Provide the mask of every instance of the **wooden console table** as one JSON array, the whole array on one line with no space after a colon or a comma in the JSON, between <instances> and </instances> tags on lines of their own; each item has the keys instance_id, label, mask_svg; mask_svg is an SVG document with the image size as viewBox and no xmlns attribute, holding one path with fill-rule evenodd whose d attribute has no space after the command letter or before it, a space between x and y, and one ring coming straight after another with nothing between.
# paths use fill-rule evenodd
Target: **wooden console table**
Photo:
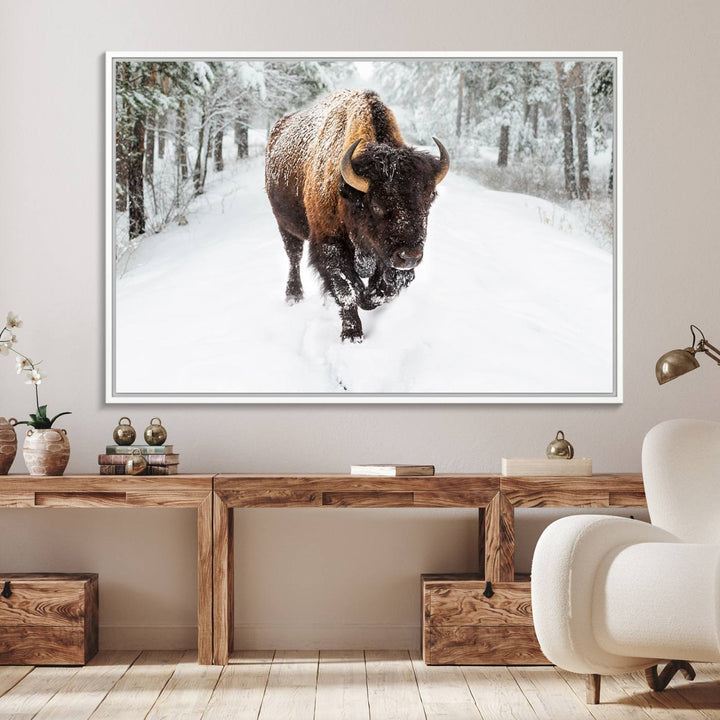
<instances>
[{"instance_id":1,"label":"wooden console table","mask_svg":"<svg viewBox=\"0 0 720 720\"><path fill-rule=\"evenodd\" d=\"M233 508L349 507L364 508L477 508L479 515L478 550L478 574L494 583L512 582L514 578L514 511L515 507L600 508L640 507L646 505L641 474L595 475L591 477L506 477L498 475L459 474L404 478L385 478L342 475L215 475L213 511L213 619L214 628L213 663L226 665L233 646Z\"/></svg>"},{"instance_id":2,"label":"wooden console table","mask_svg":"<svg viewBox=\"0 0 720 720\"><path fill-rule=\"evenodd\" d=\"M641 474L596 475L591 477L505 477L498 475L450 474L427 477L385 478L338 475L182 475L168 477L87 475L54 477L0 476L0 508L117 507L197 508L198 518L198 655L200 664L226 664L233 644L233 508L349 507L372 508L477 508L479 520L478 543L478 576L493 583L511 583L514 579L514 511L515 507L596 508L643 507L645 500Z\"/></svg>"},{"instance_id":3,"label":"wooden console table","mask_svg":"<svg viewBox=\"0 0 720 720\"><path fill-rule=\"evenodd\" d=\"M0 476L0 508L136 508L141 507L196 508L198 520L198 660L200 664L212 664L213 647L212 586L212 541L213 475L139 476L126 476L84 475L52 477L37 477L21 475Z\"/></svg>"}]
</instances>

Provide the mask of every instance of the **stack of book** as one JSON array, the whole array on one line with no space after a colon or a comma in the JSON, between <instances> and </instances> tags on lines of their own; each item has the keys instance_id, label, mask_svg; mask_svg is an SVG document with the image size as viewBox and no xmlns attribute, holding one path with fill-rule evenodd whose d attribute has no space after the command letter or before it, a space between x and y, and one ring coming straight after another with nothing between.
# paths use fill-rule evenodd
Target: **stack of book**
<instances>
[{"instance_id":1,"label":"stack of book","mask_svg":"<svg viewBox=\"0 0 720 720\"><path fill-rule=\"evenodd\" d=\"M126 475L126 462L132 455L134 450L139 450L148 464L144 474L151 475L172 475L178 473L179 461L179 454L173 452L173 445L156 446L140 445L107 445L105 454L100 454L98 460L101 475Z\"/></svg>"}]
</instances>

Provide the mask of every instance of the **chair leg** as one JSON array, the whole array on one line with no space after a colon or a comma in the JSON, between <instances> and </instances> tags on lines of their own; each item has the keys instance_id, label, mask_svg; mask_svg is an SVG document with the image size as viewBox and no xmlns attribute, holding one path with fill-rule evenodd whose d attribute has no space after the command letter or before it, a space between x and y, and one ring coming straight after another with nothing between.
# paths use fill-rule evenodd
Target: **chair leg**
<instances>
[{"instance_id":1,"label":"chair leg","mask_svg":"<svg viewBox=\"0 0 720 720\"><path fill-rule=\"evenodd\" d=\"M600 702L601 674L588 674L586 677L586 702L589 704L599 704Z\"/></svg>"},{"instance_id":2,"label":"chair leg","mask_svg":"<svg viewBox=\"0 0 720 720\"><path fill-rule=\"evenodd\" d=\"M658 675L657 665L650 667L645 670L645 674L649 687L653 690L659 692L664 690L677 672L680 671L686 679L692 681L695 677L695 671L688 661L674 660L668 662Z\"/></svg>"}]
</instances>

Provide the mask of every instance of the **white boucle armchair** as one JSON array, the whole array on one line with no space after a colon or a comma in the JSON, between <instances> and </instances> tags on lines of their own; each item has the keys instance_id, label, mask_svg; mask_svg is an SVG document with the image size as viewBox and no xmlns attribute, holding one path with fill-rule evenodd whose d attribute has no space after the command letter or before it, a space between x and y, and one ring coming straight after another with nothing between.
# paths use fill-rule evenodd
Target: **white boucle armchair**
<instances>
[{"instance_id":1,"label":"white boucle armchair","mask_svg":"<svg viewBox=\"0 0 720 720\"><path fill-rule=\"evenodd\" d=\"M644 669L652 690L662 690L679 669L689 680L695 677L689 661L720 662L720 423L695 420L671 420L657 425L646 435L642 452L642 469L651 524L612 516L572 516L555 521L543 533L537 545L532 564L532 606L535 628L542 651L551 662L569 671L588 674L588 702L599 703L600 677ZM658 675L657 664L667 661L665 669Z\"/></svg>"}]
</instances>

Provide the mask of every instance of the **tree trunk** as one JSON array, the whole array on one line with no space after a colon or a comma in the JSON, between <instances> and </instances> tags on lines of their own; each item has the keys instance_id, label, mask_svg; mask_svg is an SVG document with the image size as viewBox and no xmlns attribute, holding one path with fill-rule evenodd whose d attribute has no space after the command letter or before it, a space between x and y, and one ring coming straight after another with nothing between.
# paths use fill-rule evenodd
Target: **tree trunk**
<instances>
[{"instance_id":1,"label":"tree trunk","mask_svg":"<svg viewBox=\"0 0 720 720\"><path fill-rule=\"evenodd\" d=\"M221 171L224 169L223 154L223 138L224 132L222 128L216 132L214 139L214 152L213 156L214 160L214 167L215 171Z\"/></svg>"},{"instance_id":2,"label":"tree trunk","mask_svg":"<svg viewBox=\"0 0 720 720\"><path fill-rule=\"evenodd\" d=\"M204 153L202 168L200 179L200 194L204 193L204 187L207 175L208 163L211 153L214 135L212 125L208 127L206 135L206 145Z\"/></svg>"},{"instance_id":3,"label":"tree trunk","mask_svg":"<svg viewBox=\"0 0 720 720\"><path fill-rule=\"evenodd\" d=\"M127 110L118 108L116 123L115 175L115 208L117 212L124 212L127 210L128 198L128 146L129 140L128 135L130 127L127 121Z\"/></svg>"},{"instance_id":4,"label":"tree trunk","mask_svg":"<svg viewBox=\"0 0 720 720\"><path fill-rule=\"evenodd\" d=\"M530 120L532 129L533 138L536 139L538 138L538 129L539 109L539 105L536 103L531 106L530 116Z\"/></svg>"},{"instance_id":5,"label":"tree trunk","mask_svg":"<svg viewBox=\"0 0 720 720\"><path fill-rule=\"evenodd\" d=\"M181 178L183 181L188 179L188 165L186 139L186 122L184 102L181 101L178 110L178 114L177 149L176 147L177 160L180 170Z\"/></svg>"},{"instance_id":6,"label":"tree trunk","mask_svg":"<svg viewBox=\"0 0 720 720\"><path fill-rule=\"evenodd\" d=\"M538 132L539 103L531 97L532 91L539 86L538 76L539 66L539 62L530 62L525 65L524 84L524 121L525 125L530 125L533 138L537 140Z\"/></svg>"},{"instance_id":7,"label":"tree trunk","mask_svg":"<svg viewBox=\"0 0 720 720\"><path fill-rule=\"evenodd\" d=\"M456 120L456 137L460 138L462 129L463 110L464 88L464 82L465 74L462 70L459 75L458 84L458 94Z\"/></svg>"},{"instance_id":8,"label":"tree trunk","mask_svg":"<svg viewBox=\"0 0 720 720\"><path fill-rule=\"evenodd\" d=\"M193 180L195 192L196 195L202 194L202 166L202 158L205 139L206 110L203 109L198 135L198 140L197 151L193 173Z\"/></svg>"},{"instance_id":9,"label":"tree trunk","mask_svg":"<svg viewBox=\"0 0 720 720\"><path fill-rule=\"evenodd\" d=\"M146 131L145 152L145 176L148 182L152 183L154 179L154 165L155 143L155 128L157 116L156 114L152 114L149 118L149 123Z\"/></svg>"},{"instance_id":10,"label":"tree trunk","mask_svg":"<svg viewBox=\"0 0 720 720\"><path fill-rule=\"evenodd\" d=\"M573 140L572 116L570 108L566 74L562 62L555 62L559 91L562 127L563 139L563 164L566 194L570 200L578 197L575 170Z\"/></svg>"},{"instance_id":11,"label":"tree trunk","mask_svg":"<svg viewBox=\"0 0 720 720\"><path fill-rule=\"evenodd\" d=\"M608 195L613 198L614 192L614 138L613 143L611 147L611 158L609 174L608 183Z\"/></svg>"},{"instance_id":12,"label":"tree trunk","mask_svg":"<svg viewBox=\"0 0 720 720\"><path fill-rule=\"evenodd\" d=\"M234 127L234 137L237 148L237 158L240 159L248 157L249 151L248 124L247 110L243 102L239 101L237 107L237 112Z\"/></svg>"},{"instance_id":13,"label":"tree trunk","mask_svg":"<svg viewBox=\"0 0 720 720\"><path fill-rule=\"evenodd\" d=\"M127 192L128 178L128 169L127 162L129 125L128 120L128 108L124 105L122 100L116 96L115 180L115 208L117 212L125 212L127 208L128 196ZM125 63L117 63L116 88L127 82L127 72Z\"/></svg>"},{"instance_id":14,"label":"tree trunk","mask_svg":"<svg viewBox=\"0 0 720 720\"><path fill-rule=\"evenodd\" d=\"M158 158L163 160L165 153L165 144L166 140L165 136L167 121L167 113L163 112L158 117L158 132L157 134Z\"/></svg>"},{"instance_id":15,"label":"tree trunk","mask_svg":"<svg viewBox=\"0 0 720 720\"><path fill-rule=\"evenodd\" d=\"M141 115L134 118L128 156L128 189L129 211L129 238L134 239L145 232L144 183L144 159L145 117Z\"/></svg>"},{"instance_id":16,"label":"tree trunk","mask_svg":"<svg viewBox=\"0 0 720 720\"><path fill-rule=\"evenodd\" d=\"M499 167L506 167L508 163L509 147L509 135L510 125L502 125L500 131L498 162L497 163Z\"/></svg>"},{"instance_id":17,"label":"tree trunk","mask_svg":"<svg viewBox=\"0 0 720 720\"><path fill-rule=\"evenodd\" d=\"M588 200L591 196L587 132L587 107L585 93L585 84L583 67L581 62L576 62L572 72L575 100L575 125L578 161L578 195L581 200Z\"/></svg>"}]
</instances>

